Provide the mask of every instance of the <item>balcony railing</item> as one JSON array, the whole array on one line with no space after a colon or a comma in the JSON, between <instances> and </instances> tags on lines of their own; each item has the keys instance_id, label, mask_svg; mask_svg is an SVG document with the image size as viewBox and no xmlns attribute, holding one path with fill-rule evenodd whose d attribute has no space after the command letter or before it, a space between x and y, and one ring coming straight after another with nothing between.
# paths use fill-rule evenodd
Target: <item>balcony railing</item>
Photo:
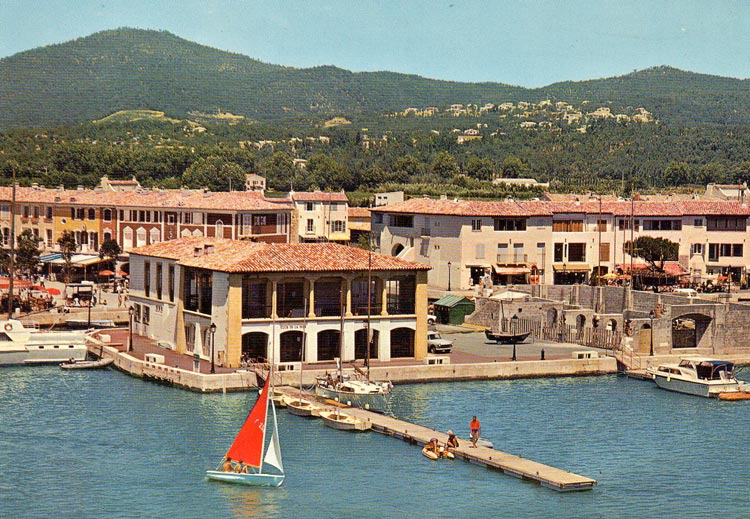
<instances>
[{"instance_id":1,"label":"balcony railing","mask_svg":"<svg viewBox=\"0 0 750 519\"><path fill-rule=\"evenodd\" d=\"M497 264L524 264L528 263L528 255L521 253L502 253L497 255Z\"/></svg>"}]
</instances>

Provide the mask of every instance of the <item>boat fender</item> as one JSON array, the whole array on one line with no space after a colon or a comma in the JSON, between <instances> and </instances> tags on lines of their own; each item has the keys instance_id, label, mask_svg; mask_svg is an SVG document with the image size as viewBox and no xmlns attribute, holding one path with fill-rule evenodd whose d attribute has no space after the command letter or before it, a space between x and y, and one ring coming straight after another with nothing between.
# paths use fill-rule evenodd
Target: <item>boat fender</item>
<instances>
[{"instance_id":1,"label":"boat fender","mask_svg":"<svg viewBox=\"0 0 750 519\"><path fill-rule=\"evenodd\" d=\"M671 380L671 376L667 376L666 378L667 382L670 382Z\"/></svg>"},{"instance_id":2,"label":"boat fender","mask_svg":"<svg viewBox=\"0 0 750 519\"><path fill-rule=\"evenodd\" d=\"M11 323L6 323L4 326L5 331L11 331L13 326L12 325Z\"/></svg>"}]
</instances>

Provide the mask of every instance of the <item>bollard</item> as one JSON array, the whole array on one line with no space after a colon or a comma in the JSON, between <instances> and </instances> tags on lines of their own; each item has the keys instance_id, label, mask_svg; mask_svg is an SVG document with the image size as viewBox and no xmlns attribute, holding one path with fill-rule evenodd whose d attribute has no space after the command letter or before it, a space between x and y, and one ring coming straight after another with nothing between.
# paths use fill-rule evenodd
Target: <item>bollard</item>
<instances>
[{"instance_id":1,"label":"bollard","mask_svg":"<svg viewBox=\"0 0 750 519\"><path fill-rule=\"evenodd\" d=\"M541 350L541 353L540 360L545 360L545 351L543 347Z\"/></svg>"}]
</instances>

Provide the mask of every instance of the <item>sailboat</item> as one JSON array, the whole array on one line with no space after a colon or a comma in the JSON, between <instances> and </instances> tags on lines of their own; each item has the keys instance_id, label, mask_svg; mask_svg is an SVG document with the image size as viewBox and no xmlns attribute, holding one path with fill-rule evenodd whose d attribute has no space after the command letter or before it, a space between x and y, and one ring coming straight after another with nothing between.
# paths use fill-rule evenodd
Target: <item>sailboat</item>
<instances>
[{"instance_id":1,"label":"sailboat","mask_svg":"<svg viewBox=\"0 0 750 519\"><path fill-rule=\"evenodd\" d=\"M207 470L206 475L210 479L231 483L258 486L279 486L283 483L285 476L281 456L275 407L270 397L270 382L272 377L270 372L259 397L222 462L216 470ZM248 472L225 471L220 468L226 461L244 464ZM269 414L269 406L273 422L273 428L270 440L266 449L266 432ZM277 469L272 472L263 472L264 464Z\"/></svg>"},{"instance_id":2,"label":"sailboat","mask_svg":"<svg viewBox=\"0 0 750 519\"><path fill-rule=\"evenodd\" d=\"M303 332L301 344L300 369L299 386L299 393L297 398L287 400L287 409L289 413L299 416L308 417L318 416L320 411L320 407L316 405L310 400L303 398L303 378L302 374L303 370L303 364L305 359L306 339L306 331L307 317L305 317L303 327ZM304 315L307 316L307 302L305 302Z\"/></svg>"},{"instance_id":3,"label":"sailboat","mask_svg":"<svg viewBox=\"0 0 750 519\"><path fill-rule=\"evenodd\" d=\"M370 251L368 270L368 287L367 296L368 300L367 319L367 341L365 362L367 369L366 374L357 379L345 379L342 372L341 358L335 358L339 372L338 380L334 382L330 377L317 377L317 383L315 389L316 395L347 405L377 412L385 413L390 411L391 392L393 388L391 381L371 381L370 376L370 349L372 342L371 313L371 258L372 254ZM340 338L342 342L344 335L344 309L342 306Z\"/></svg>"}]
</instances>

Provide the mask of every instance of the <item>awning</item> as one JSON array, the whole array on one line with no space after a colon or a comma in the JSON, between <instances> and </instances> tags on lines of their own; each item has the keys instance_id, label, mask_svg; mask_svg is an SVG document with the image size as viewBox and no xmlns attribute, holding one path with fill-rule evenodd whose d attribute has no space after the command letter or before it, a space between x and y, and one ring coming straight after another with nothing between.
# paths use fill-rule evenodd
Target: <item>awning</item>
<instances>
[{"instance_id":1,"label":"awning","mask_svg":"<svg viewBox=\"0 0 750 519\"><path fill-rule=\"evenodd\" d=\"M569 265L553 265L553 270L559 272L588 272L593 269L587 265Z\"/></svg>"},{"instance_id":2,"label":"awning","mask_svg":"<svg viewBox=\"0 0 750 519\"><path fill-rule=\"evenodd\" d=\"M493 268L496 274L501 275L520 275L529 274L532 270L528 267L500 267L496 265L493 265Z\"/></svg>"},{"instance_id":3,"label":"awning","mask_svg":"<svg viewBox=\"0 0 750 519\"><path fill-rule=\"evenodd\" d=\"M40 256L39 261L43 263L51 263L56 260L61 258L63 256L59 253L49 253L51 254L42 255Z\"/></svg>"},{"instance_id":4,"label":"awning","mask_svg":"<svg viewBox=\"0 0 750 519\"><path fill-rule=\"evenodd\" d=\"M33 284L31 281L14 278L14 290L25 289L31 288ZM6 278L0 278L0 289L9 290L9 280L6 276Z\"/></svg>"},{"instance_id":5,"label":"awning","mask_svg":"<svg viewBox=\"0 0 750 519\"><path fill-rule=\"evenodd\" d=\"M106 261L105 259L98 256L78 254L76 254L71 257L71 265L78 266L82 267ZM61 255L58 255L58 258L47 262L49 263L56 264L65 264L65 262Z\"/></svg>"}]
</instances>

